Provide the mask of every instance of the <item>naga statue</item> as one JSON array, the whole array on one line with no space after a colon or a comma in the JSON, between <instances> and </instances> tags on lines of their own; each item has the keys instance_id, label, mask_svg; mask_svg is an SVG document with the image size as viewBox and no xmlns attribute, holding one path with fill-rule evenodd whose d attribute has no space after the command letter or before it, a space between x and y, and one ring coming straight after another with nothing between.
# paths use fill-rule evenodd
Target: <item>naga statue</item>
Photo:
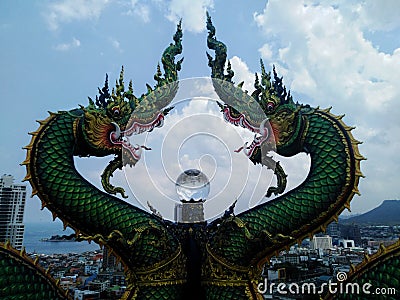
<instances>
[{"instance_id":1,"label":"naga statue","mask_svg":"<svg viewBox=\"0 0 400 300\"><path fill-rule=\"evenodd\" d=\"M163 74L159 65L155 76L156 86L138 98L134 97L132 83L125 89L122 71L114 89L109 93L108 77L95 100L89 99L89 106L51 114L32 135L32 139L27 148L27 158L22 164L26 166L27 174L25 178L32 185L32 194L38 196L46 207L67 226L73 228L80 239L94 241L107 248L124 266L128 286L123 299L264 299L258 288L263 267L274 255L307 237L324 230L347 207L355 194L359 194L357 187L361 176L360 161L364 159L358 149L359 142L352 137L351 128L342 121L343 116L335 116L327 109L296 103L274 68L273 73L267 72L261 61L261 74L255 76L254 92L242 91L243 82L236 87L232 80L234 73L227 59L227 46L217 39L211 19L207 14L208 48L216 52L214 58L207 53L214 88L221 101L219 105L224 119L235 126L241 126L255 133L254 141L239 148L255 164L261 164L275 173L277 186L268 188L265 196L276 194L276 198L235 215L233 206L222 216L209 223L185 224L168 221L113 196L118 193L125 198L124 189L111 185L110 178L116 170L128 165L135 165L146 146L131 144L130 135L151 131L162 124L171 107L167 107L178 91L178 72L181 68L182 59L176 62L174 58L182 52L181 40L182 34L180 23L172 42L162 54ZM0 299L67 299L71 297L34 261L29 260L24 251L18 252L7 244L0 246ZM400 283L400 243L381 250L378 254L366 257L366 261L359 266L352 268L348 279L363 281L388 282L389 278ZM309 174L303 183L285 194L286 174L282 166L269 155L273 151L288 158L303 151L311 156L311 165ZM94 186L80 175L74 165L73 156L114 156L101 176L104 192ZM262 110L263 115L254 109L254 104Z\"/></svg>"}]
</instances>

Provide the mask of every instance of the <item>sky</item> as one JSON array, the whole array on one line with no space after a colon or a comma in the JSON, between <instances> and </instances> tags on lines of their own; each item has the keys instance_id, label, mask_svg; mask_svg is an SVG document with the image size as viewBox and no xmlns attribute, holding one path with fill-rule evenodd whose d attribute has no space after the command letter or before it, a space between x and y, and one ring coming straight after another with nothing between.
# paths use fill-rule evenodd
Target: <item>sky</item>
<instances>
[{"instance_id":1,"label":"sky","mask_svg":"<svg viewBox=\"0 0 400 300\"><path fill-rule=\"evenodd\" d=\"M53 1L0 1L0 97L1 101L0 162L0 174L12 174L18 183L25 175L25 168L20 166L26 155L22 147L30 142L28 133L39 127L35 120L47 118L47 111L69 110L87 104L87 96L94 98L107 73L111 82L118 78L120 68L124 64L126 81L132 79L137 97L146 91L145 83L154 84L153 76L164 49L170 42L180 18L183 26L183 61L180 79L198 78L210 75L206 54L205 12L209 11L217 30L217 37L228 45L228 55L235 73L234 82L245 81L245 88L251 91L255 72L259 72L259 58L270 68L274 64L297 102L323 107L333 106L332 113L345 115L344 122L357 128L352 132L358 140L363 141L359 151L368 159L362 162L361 168L366 178L361 180L359 186L361 196L355 196L351 204L351 213L361 213L376 207L385 199L400 199L400 159L398 155L400 148L400 84L400 4L397 0L367 1L308 1L288 0L254 1L172 0L168 1L118 0L59 0ZM212 95L201 95L203 100L182 102L166 121L164 127L142 137L153 149L131 170L117 174L116 178L135 178L124 187L132 194L128 201L146 206L144 199L152 197L151 191L135 190L134 186L144 186L145 171L158 170L150 157L158 155L171 165L150 176L160 188L162 196L174 197L171 180L185 168L200 167L211 179L210 203L225 203L216 211L220 211L234 200L218 196L217 190L231 191L231 197L249 198L246 193L261 195L271 180L270 174L261 168L254 167L233 151L240 146L243 140L249 140L245 133L220 125ZM299 184L307 174L309 158L303 154L288 160L281 159L289 178L289 189ZM111 158L76 160L77 167L85 177L99 186L101 172ZM25 222L49 222L52 216L47 210L41 211L39 198L27 200ZM255 200L249 200L244 204L238 202L239 209L243 210L263 200L258 195ZM163 211L162 200L151 205ZM240 184L238 191L232 191L229 184ZM198 120L199 128L191 129L192 121ZM162 191L163 182L172 188ZM158 151L157 142L160 138L163 142Z\"/></svg>"}]
</instances>

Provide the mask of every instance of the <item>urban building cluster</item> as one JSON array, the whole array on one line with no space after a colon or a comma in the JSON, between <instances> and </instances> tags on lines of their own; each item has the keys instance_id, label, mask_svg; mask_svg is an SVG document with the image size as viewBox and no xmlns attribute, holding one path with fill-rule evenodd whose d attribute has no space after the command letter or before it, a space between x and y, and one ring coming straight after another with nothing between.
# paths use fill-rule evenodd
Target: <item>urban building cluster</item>
<instances>
[{"instance_id":1,"label":"urban building cluster","mask_svg":"<svg viewBox=\"0 0 400 300\"><path fill-rule=\"evenodd\" d=\"M116 257L109 253L107 249L103 247L103 250L99 250L87 252L80 254L73 253L65 254L55 254L49 255L33 253L28 255L34 260L38 257L40 265L45 269L49 269L49 274L54 278L59 281L62 288L69 291L74 300L99 299L120 299L125 291L126 287L126 282L121 263L116 260Z\"/></svg>"},{"instance_id":2,"label":"urban building cluster","mask_svg":"<svg viewBox=\"0 0 400 300\"><path fill-rule=\"evenodd\" d=\"M313 236L312 239L307 239L274 257L265 266L263 272L264 277L270 285L280 283L312 283L319 287L328 282L334 280L339 272L348 272L351 266L362 262L366 254L370 255L375 253L381 245L387 246L396 242L400 235L400 225L395 226L383 225L365 225L347 224L342 221L331 223L327 228L326 233ZM60 282L61 287L70 292L74 300L95 299L119 299L126 290L126 282L121 263L105 249L79 254L57 254L49 255L34 253L29 254L33 260L39 257L39 264L45 269L49 269L49 273ZM3 175L0 179L0 242L9 241L14 248L19 249L23 247L24 226L23 219L26 195L26 185L14 183L14 178L10 175ZM184 201L176 207L176 221L183 223L204 221L202 202ZM269 292L263 295L265 299L296 299L296 295L278 295L275 289L265 289Z\"/></svg>"},{"instance_id":3,"label":"urban building cluster","mask_svg":"<svg viewBox=\"0 0 400 300\"><path fill-rule=\"evenodd\" d=\"M369 226L347 225L333 223L328 226L326 234L319 234L310 239L304 239L300 245L296 244L286 251L280 252L278 256L273 257L264 269L263 276L268 279L268 283L276 285L281 282L287 283L314 283L317 288L330 280L334 280L339 272L349 272L351 264L356 265L364 259L364 254L372 254L376 252L381 244L389 245L397 241L400 234L400 226ZM39 255L39 262L45 269L49 268L52 276L60 281L61 286L72 294L75 300L92 299L120 299L126 288L126 283L122 267L113 255L109 255L106 247L105 249L81 254L56 254L52 255L36 254L29 254L33 260ZM264 294L265 299L296 299L296 295L284 295L276 295L273 289L271 294Z\"/></svg>"},{"instance_id":4,"label":"urban building cluster","mask_svg":"<svg viewBox=\"0 0 400 300\"><path fill-rule=\"evenodd\" d=\"M312 283L318 290L324 283L327 287L328 281L335 282L339 272L349 272L352 265L356 265L362 262L366 254L370 255L377 252L381 244L385 246L391 245L399 239L400 233L400 226L373 226L346 225L334 222L329 225L325 234L314 235L312 239L306 239L302 241L301 245L296 244L288 250L280 252L278 256L273 257L270 261L270 263L265 265L263 275L267 283L271 288L266 287L265 299L304 299L304 296L309 296L311 300L313 295L294 295L287 294L283 295L277 292L276 288L280 282L287 285L294 283L298 286L304 283L308 284Z\"/></svg>"}]
</instances>

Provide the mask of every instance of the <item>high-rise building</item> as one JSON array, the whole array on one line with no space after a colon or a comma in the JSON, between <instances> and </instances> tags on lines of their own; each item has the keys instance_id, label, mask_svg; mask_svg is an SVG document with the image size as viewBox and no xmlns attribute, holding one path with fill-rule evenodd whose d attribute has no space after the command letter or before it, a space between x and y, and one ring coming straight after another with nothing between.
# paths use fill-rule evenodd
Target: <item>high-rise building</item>
<instances>
[{"instance_id":1,"label":"high-rise building","mask_svg":"<svg viewBox=\"0 0 400 300\"><path fill-rule=\"evenodd\" d=\"M21 249L23 245L24 228L23 219L26 196L26 185L20 184L14 184L14 178L10 175L3 175L0 179L0 242L5 242L9 241L14 248Z\"/></svg>"},{"instance_id":2,"label":"high-rise building","mask_svg":"<svg viewBox=\"0 0 400 300\"><path fill-rule=\"evenodd\" d=\"M311 249L315 250L316 249L323 249L323 250L332 248L332 237L325 235L327 236L314 236L310 243Z\"/></svg>"},{"instance_id":3,"label":"high-rise building","mask_svg":"<svg viewBox=\"0 0 400 300\"><path fill-rule=\"evenodd\" d=\"M340 226L338 222L334 221L327 226L327 228L326 233L333 238L337 238L341 237Z\"/></svg>"},{"instance_id":4,"label":"high-rise building","mask_svg":"<svg viewBox=\"0 0 400 300\"><path fill-rule=\"evenodd\" d=\"M355 245L357 246L361 246L362 244L362 242L360 230L359 226L356 224L340 224L340 227L341 237L345 239L354 240Z\"/></svg>"},{"instance_id":5,"label":"high-rise building","mask_svg":"<svg viewBox=\"0 0 400 300\"><path fill-rule=\"evenodd\" d=\"M107 272L112 271L122 271L123 269L121 262L118 262L116 256L109 252L109 250L105 245L103 248L103 260L102 265L103 271Z\"/></svg>"}]
</instances>

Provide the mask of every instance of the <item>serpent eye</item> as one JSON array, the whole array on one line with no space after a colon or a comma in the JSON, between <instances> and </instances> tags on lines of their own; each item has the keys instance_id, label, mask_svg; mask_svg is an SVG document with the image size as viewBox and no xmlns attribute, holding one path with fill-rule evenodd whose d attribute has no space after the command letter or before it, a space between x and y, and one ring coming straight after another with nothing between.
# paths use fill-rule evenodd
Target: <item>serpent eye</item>
<instances>
[{"instance_id":1,"label":"serpent eye","mask_svg":"<svg viewBox=\"0 0 400 300\"><path fill-rule=\"evenodd\" d=\"M275 104L272 102L268 102L266 107L268 112L272 112L275 108Z\"/></svg>"},{"instance_id":2,"label":"serpent eye","mask_svg":"<svg viewBox=\"0 0 400 300\"><path fill-rule=\"evenodd\" d=\"M121 111L120 110L119 106L116 106L112 108L113 117L114 116L120 116Z\"/></svg>"}]
</instances>

